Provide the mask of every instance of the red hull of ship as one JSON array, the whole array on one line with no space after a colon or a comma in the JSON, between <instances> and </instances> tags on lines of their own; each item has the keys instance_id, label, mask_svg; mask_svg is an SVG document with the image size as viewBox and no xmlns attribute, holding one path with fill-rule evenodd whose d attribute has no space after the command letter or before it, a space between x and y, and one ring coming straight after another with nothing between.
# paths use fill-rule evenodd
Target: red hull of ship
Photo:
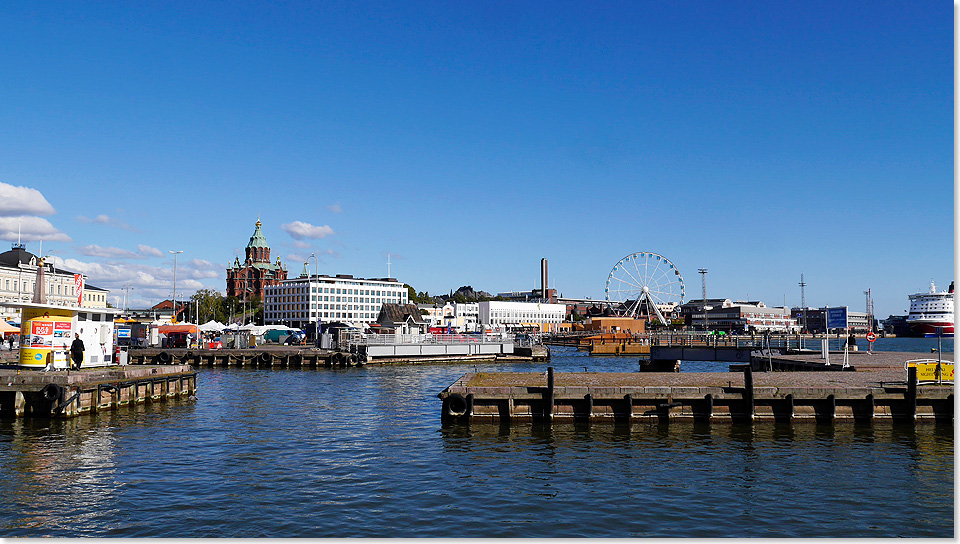
<instances>
[{"instance_id":1,"label":"red hull of ship","mask_svg":"<svg viewBox=\"0 0 960 544\"><path fill-rule=\"evenodd\" d=\"M943 322L939 323L934 322L928 323L912 324L910 327L911 335L918 337L938 337L937 328L942 326L942 336L946 337L948 336L952 337L954 334L954 323L950 322Z\"/></svg>"}]
</instances>

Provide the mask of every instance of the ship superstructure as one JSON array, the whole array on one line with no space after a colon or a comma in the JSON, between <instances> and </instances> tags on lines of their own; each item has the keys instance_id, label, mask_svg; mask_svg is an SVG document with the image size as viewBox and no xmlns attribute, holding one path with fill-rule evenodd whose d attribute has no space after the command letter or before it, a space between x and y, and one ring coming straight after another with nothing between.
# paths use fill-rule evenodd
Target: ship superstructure
<instances>
[{"instance_id":1,"label":"ship superstructure","mask_svg":"<svg viewBox=\"0 0 960 544\"><path fill-rule=\"evenodd\" d=\"M929 291L925 293L918 293L909 295L910 303L910 309L906 321L912 336L925 337L937 337L939 332L943 336L954 336L954 285L952 281L948 290L937 292L935 283L931 281Z\"/></svg>"}]
</instances>

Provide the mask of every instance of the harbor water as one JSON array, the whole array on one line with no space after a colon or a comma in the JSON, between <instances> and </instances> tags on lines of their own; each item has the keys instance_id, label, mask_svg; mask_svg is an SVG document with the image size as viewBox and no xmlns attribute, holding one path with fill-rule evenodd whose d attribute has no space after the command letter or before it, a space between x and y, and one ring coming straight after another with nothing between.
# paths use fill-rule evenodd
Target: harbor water
<instances>
[{"instance_id":1,"label":"harbor water","mask_svg":"<svg viewBox=\"0 0 960 544\"><path fill-rule=\"evenodd\" d=\"M554 348L550 363L437 364L329 369L200 368L197 399L151 404L66 420L0 419L0 537L697 537L954 537L954 425L678 424L590 425L441 426L438 393L468 371L544 371L549 364L559 371L637 371L637 357L595 357L567 348ZM874 348L929 354L937 339L880 339ZM682 372L726 370L727 364L684 362Z\"/></svg>"}]
</instances>

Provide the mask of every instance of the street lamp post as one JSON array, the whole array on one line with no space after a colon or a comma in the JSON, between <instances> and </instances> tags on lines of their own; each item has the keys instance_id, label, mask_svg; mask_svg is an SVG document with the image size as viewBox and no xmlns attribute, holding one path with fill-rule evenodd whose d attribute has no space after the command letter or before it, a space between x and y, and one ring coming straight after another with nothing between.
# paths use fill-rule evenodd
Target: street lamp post
<instances>
[{"instance_id":1,"label":"street lamp post","mask_svg":"<svg viewBox=\"0 0 960 544\"><path fill-rule=\"evenodd\" d=\"M183 253L182 249L179 251L167 251L174 255L175 262L174 265L173 299L174 297L173 306L173 312L174 318L176 318L177 312L177 304L176 281L177 259L178 254Z\"/></svg>"}]
</instances>

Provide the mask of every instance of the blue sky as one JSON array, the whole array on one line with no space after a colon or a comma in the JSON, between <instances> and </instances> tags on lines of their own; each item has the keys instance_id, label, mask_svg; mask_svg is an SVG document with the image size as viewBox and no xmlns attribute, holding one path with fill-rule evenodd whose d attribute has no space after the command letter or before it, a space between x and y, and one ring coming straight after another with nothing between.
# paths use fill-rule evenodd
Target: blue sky
<instances>
[{"instance_id":1,"label":"blue sky","mask_svg":"<svg viewBox=\"0 0 960 544\"><path fill-rule=\"evenodd\" d=\"M953 7L945 2L508 2L62 3L39 5L0 4L0 201L0 240L15 241L18 224L29 250L49 252L119 298L128 284L132 305L147 306L172 295L173 261L168 250L178 250L177 289L186 296L199 288L225 289L225 269L246 244L259 214L273 252L297 276L311 252L319 257L319 273L385 277L389 252L393 277L434 294L468 285L491 292L536 288L541 257L549 259L551 284L566 296L602 298L607 276L618 259L637 251L660 252L683 273L688 299L700 297L699 268L708 268L707 295L798 306L800 273L805 273L807 305L865 306L863 291L871 287L878 316L904 312L908 294L926 288L931 279L946 289L954 270L953 125Z\"/></svg>"}]
</instances>

